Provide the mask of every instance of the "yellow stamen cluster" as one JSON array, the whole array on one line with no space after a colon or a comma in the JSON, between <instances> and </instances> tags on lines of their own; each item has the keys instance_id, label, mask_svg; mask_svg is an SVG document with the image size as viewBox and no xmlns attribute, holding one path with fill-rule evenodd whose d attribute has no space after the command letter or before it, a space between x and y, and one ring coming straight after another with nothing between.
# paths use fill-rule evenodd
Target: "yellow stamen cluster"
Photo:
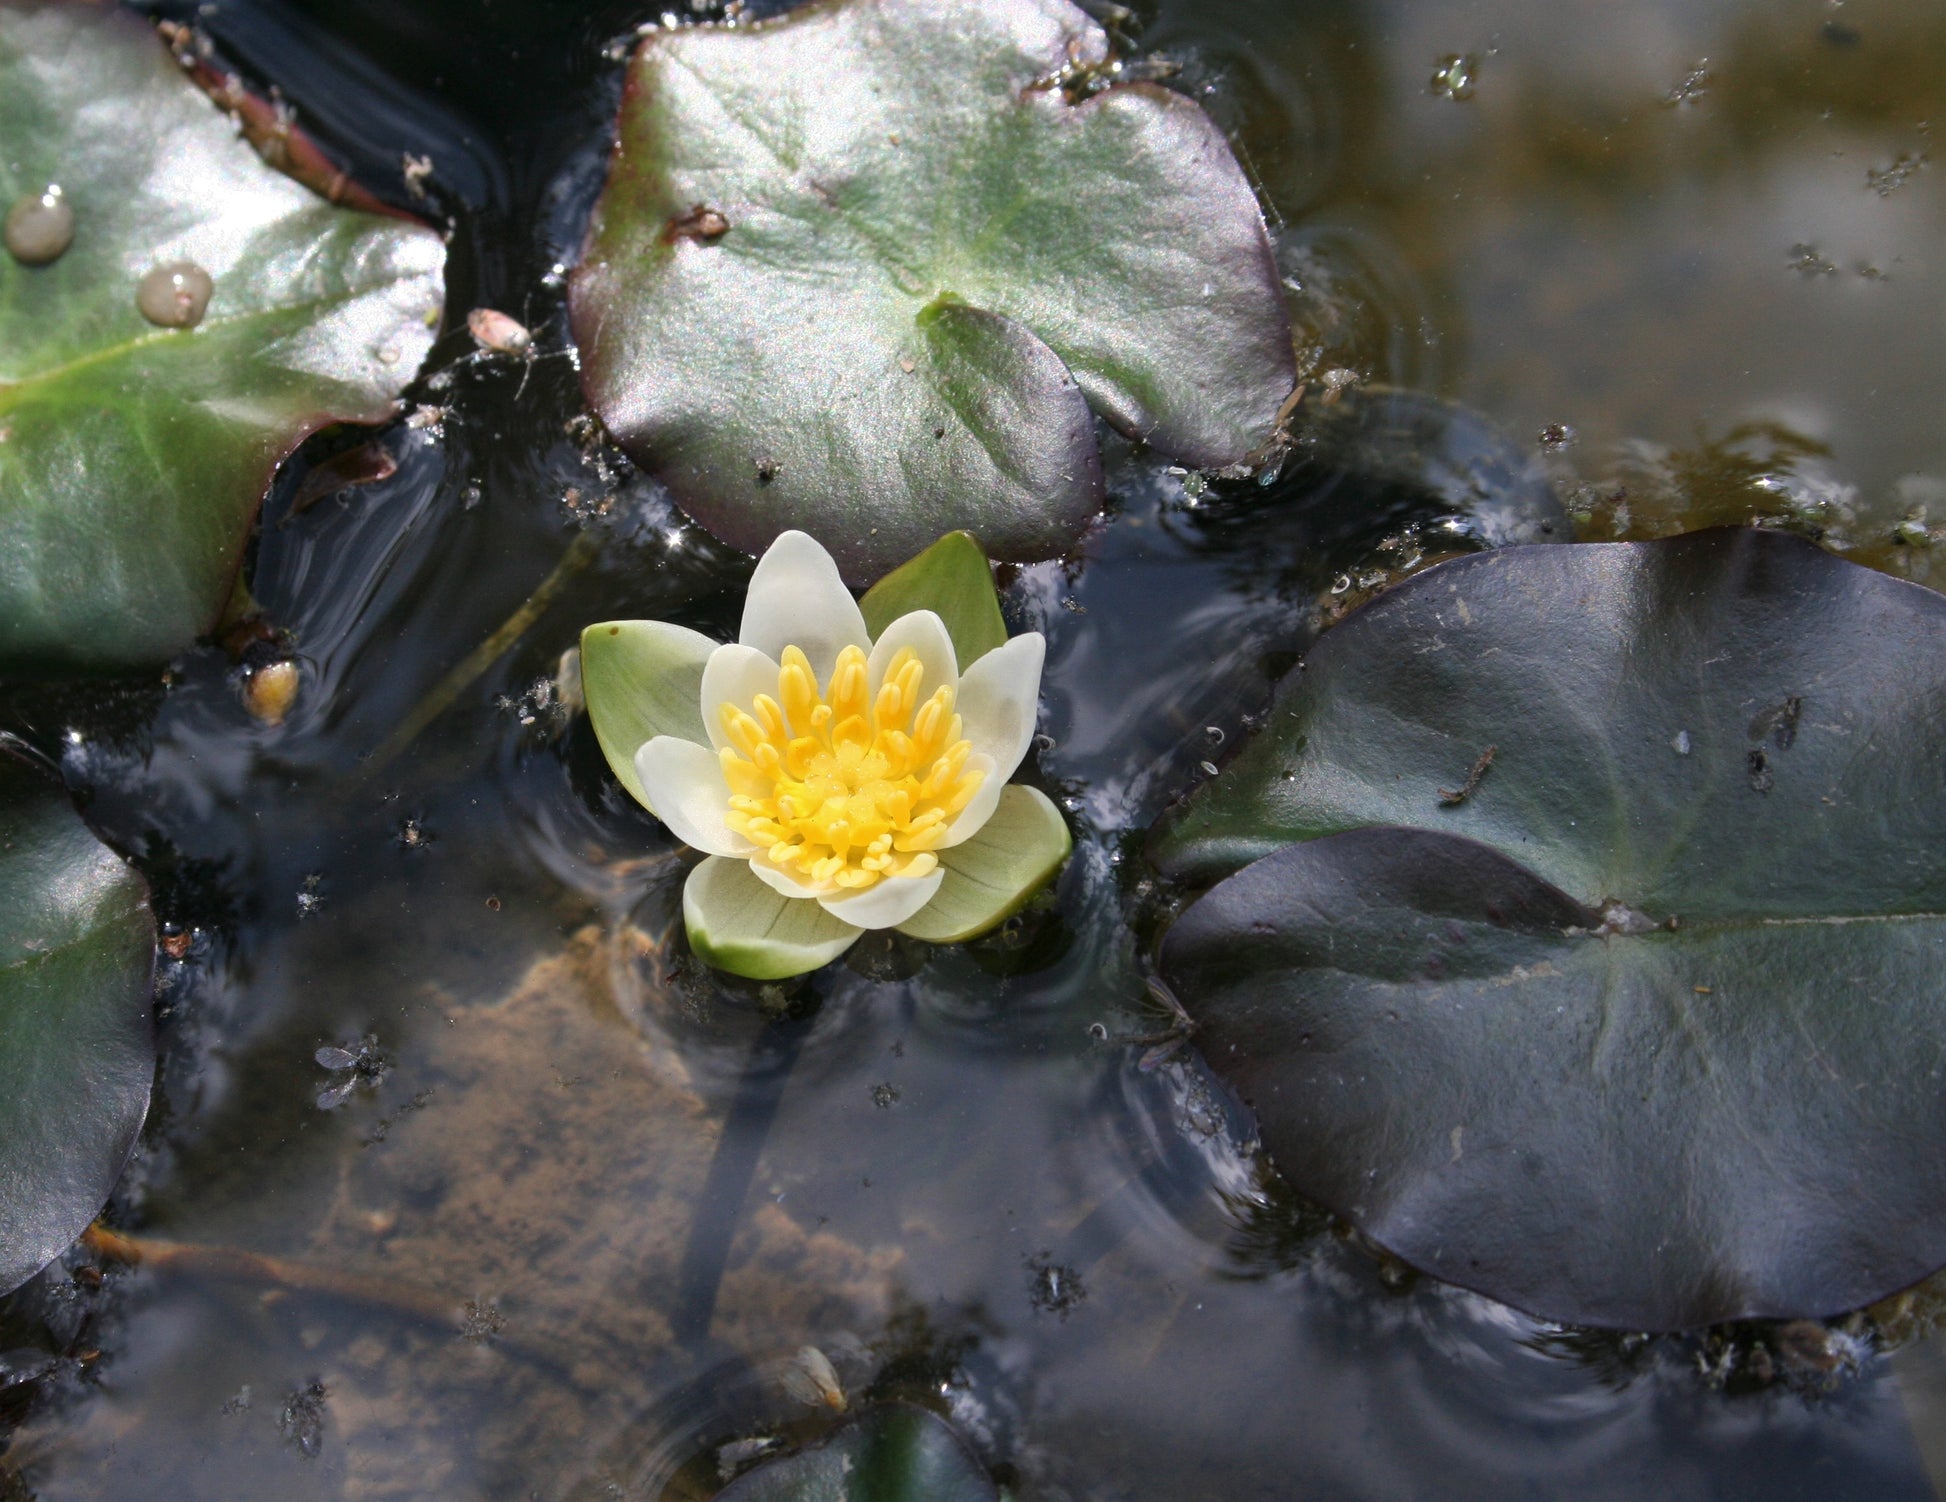
<instances>
[{"instance_id":1,"label":"yellow stamen cluster","mask_svg":"<svg viewBox=\"0 0 1946 1502\"><path fill-rule=\"evenodd\" d=\"M829 891L861 891L890 876L922 877L933 872L950 821L976 795L985 774L965 767L971 749L954 708L955 688L943 684L922 702L923 665L910 647L896 653L875 696L870 693L866 654L853 645L839 656L824 697L804 653L793 645L783 652L776 697L760 693L748 711L726 703L720 712L727 744L719 754L731 792L728 827L763 847L770 862Z\"/></svg>"}]
</instances>

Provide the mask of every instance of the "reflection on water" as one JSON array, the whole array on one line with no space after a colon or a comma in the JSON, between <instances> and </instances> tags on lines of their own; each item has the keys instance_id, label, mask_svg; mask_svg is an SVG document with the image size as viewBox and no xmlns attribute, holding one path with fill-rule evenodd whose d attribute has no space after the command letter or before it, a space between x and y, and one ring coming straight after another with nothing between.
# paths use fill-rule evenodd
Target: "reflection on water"
<instances>
[{"instance_id":1,"label":"reflection on water","mask_svg":"<svg viewBox=\"0 0 1946 1502\"><path fill-rule=\"evenodd\" d=\"M221 652L185 659L164 691L0 699L7 722L58 753L101 827L154 873L160 911L193 932L164 979L165 1050L154 1126L111 1214L169 1252L139 1270L81 1253L0 1305L0 1499L581 1499L709 1496L728 1445L817 1432L787 1379L800 1346L824 1351L849 1399L913 1398L950 1413L1021 1498L1926 1498L1942 1391L1923 1343L1885 1364L1862 1327L1829 1372L1775 1331L1657 1341L1563 1330L1414 1276L1285 1193L1254 1156L1250 1124L1144 992L1145 954L1173 899L1141 871L1136 832L1229 756L1313 635L1373 587L1447 552L1563 534L1557 495L1600 536L1765 513L1921 557L1946 506L1937 253L1946 207L1928 136L1946 81L1946 21L1896 0L1155 1L1127 24L1230 129L1267 199L1311 385L1270 483L1187 475L1111 445L1114 516L1069 559L1008 572L1008 613L1051 641L1036 776L1076 823L1078 848L1056 891L989 939L940 955L888 939L801 983L761 988L698 974L675 939L684 859L614 785L586 728L551 697L559 658L587 620L650 615L729 635L748 564L714 544L584 426L561 335L559 273L597 186L617 75L607 44L643 17L637 4L225 0L205 23L382 192L408 203L401 153L432 157L431 207L456 217L453 310L502 305L537 331L537 364L474 360L463 332L441 339L419 424L384 434L396 473L291 514L304 462L279 482L254 559L255 590L303 666L299 704L281 728L251 721ZM559 569L567 591L404 746L395 728ZM370 1040L385 1062L346 1092L316 1051ZM1430 86L1449 55L1474 57L1471 92Z\"/></svg>"}]
</instances>

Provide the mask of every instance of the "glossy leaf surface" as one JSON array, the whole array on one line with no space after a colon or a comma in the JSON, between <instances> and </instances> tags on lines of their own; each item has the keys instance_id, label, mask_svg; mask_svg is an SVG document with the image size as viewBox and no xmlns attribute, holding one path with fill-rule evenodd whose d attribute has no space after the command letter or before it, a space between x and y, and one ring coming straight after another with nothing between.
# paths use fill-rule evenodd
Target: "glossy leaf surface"
<instances>
[{"instance_id":1,"label":"glossy leaf surface","mask_svg":"<svg viewBox=\"0 0 1946 1502\"><path fill-rule=\"evenodd\" d=\"M1262 444L1295 375L1288 325L1257 201L1218 129L1189 99L1145 83L1088 90L1108 51L1103 30L1066 0L822 0L760 25L652 31L631 64L615 159L571 293L588 392L612 431L668 481L689 510L721 538L754 553L789 526L817 535L855 583L870 580L953 528L969 528L1001 559L1044 558L1065 548L1104 499L1091 410L1191 464L1228 464Z\"/></svg>"},{"instance_id":2,"label":"glossy leaf surface","mask_svg":"<svg viewBox=\"0 0 1946 1502\"><path fill-rule=\"evenodd\" d=\"M946 1422L927 1411L907 1404L886 1404L863 1413L818 1445L757 1467L719 1494L719 1502L998 1502L999 1493L975 1456Z\"/></svg>"},{"instance_id":3,"label":"glossy leaf surface","mask_svg":"<svg viewBox=\"0 0 1946 1502\"><path fill-rule=\"evenodd\" d=\"M29 267L0 251L0 659L13 669L128 668L166 660L214 625L234 582L251 521L277 463L307 434L330 422L382 419L429 349L442 302L444 247L433 231L398 220L336 208L263 163L139 19L101 6L10 3L0 6L0 204L58 183L76 218L72 247L55 262ZM193 329L159 329L136 309L136 285L153 267L184 260L202 267L215 283L205 318Z\"/></svg>"},{"instance_id":4,"label":"glossy leaf surface","mask_svg":"<svg viewBox=\"0 0 1946 1502\"><path fill-rule=\"evenodd\" d=\"M85 828L63 793L36 773L0 755L0 1293L20 1284L70 1245L100 1208L123 1169L145 1116L155 1063L150 1027L155 933L144 882Z\"/></svg>"},{"instance_id":5,"label":"glossy leaf surface","mask_svg":"<svg viewBox=\"0 0 1946 1502\"><path fill-rule=\"evenodd\" d=\"M1946 600L1777 534L1724 530L1643 544L1509 549L1443 565L1407 581L1329 633L1287 683L1266 731L1159 842L1165 868L1201 878L1244 867L1192 907L1167 938L1163 970L1203 1028L1201 1046L1258 1110L1270 1155L1298 1188L1340 1211L1405 1260L1553 1319L1666 1329L1746 1315L1822 1316L1884 1296L1946 1263L1946 1174L1931 1147L1946 1128L1939 1063L1946 1039Z\"/></svg>"}]
</instances>

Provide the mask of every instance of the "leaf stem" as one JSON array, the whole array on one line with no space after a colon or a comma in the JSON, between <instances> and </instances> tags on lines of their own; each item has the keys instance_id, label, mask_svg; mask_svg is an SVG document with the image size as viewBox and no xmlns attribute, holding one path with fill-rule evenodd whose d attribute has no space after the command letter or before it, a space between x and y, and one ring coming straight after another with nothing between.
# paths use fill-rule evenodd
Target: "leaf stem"
<instances>
[{"instance_id":1,"label":"leaf stem","mask_svg":"<svg viewBox=\"0 0 1946 1502\"><path fill-rule=\"evenodd\" d=\"M515 645L559 597L569 583L594 560L601 543L592 531L578 534L552 572L505 622L444 676L401 723L395 727L368 759L367 774L380 770L402 753L419 735L450 708L460 694Z\"/></svg>"}]
</instances>

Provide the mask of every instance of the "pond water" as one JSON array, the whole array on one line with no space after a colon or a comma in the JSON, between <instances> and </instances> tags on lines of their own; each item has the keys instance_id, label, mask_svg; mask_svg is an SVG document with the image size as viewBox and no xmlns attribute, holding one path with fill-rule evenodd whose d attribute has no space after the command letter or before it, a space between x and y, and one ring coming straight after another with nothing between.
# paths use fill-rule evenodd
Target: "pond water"
<instances>
[{"instance_id":1,"label":"pond water","mask_svg":"<svg viewBox=\"0 0 1946 1502\"><path fill-rule=\"evenodd\" d=\"M1946 1362L1909 1319L1896 1349L1861 1320L1826 1335L1752 1327L1657 1339L1565 1329L1410 1274L1280 1189L1254 1159L1248 1121L1145 996L1146 957L1173 896L1144 874L1139 831L1235 748L1281 672L1343 605L1416 558L1523 539L1622 536L1769 513L1921 579L1946 495L1946 190L1929 134L1946 101L1946 9L1928 0L1149 0L1120 29L1229 128L1268 205L1312 377L1411 388L1421 421L1298 457L1268 483L1208 483L1111 444L1112 515L1070 559L1004 571L1009 622L1051 642L1036 779L1072 816L1077 852L1051 900L960 952L872 944L797 986L714 981L682 960L677 849L618 789L555 676L584 623L637 615L729 634L750 564L698 531L589 429L565 343L562 280L600 180L634 4L523 0L171 0L154 13L195 22L380 194L409 206L401 154L431 157L428 213L454 223L448 327L414 395L444 420L384 430L390 478L298 508L305 470L364 436L317 439L277 483L253 554L253 592L296 642L304 681L284 725L253 721L222 651L185 658L164 685L6 693L5 724L57 755L97 829L140 862L190 945L163 973L163 1058L150 1128L107 1220L152 1247L142 1267L80 1249L0 1307L0 1499L647 1499L709 1496L726 1442L817 1431L784 1380L794 1351L820 1346L854 1396L910 1396L951 1415L1021 1498L1929 1499L1946 1470ZM536 329L534 362L473 358L465 311L501 307Z\"/></svg>"}]
</instances>

